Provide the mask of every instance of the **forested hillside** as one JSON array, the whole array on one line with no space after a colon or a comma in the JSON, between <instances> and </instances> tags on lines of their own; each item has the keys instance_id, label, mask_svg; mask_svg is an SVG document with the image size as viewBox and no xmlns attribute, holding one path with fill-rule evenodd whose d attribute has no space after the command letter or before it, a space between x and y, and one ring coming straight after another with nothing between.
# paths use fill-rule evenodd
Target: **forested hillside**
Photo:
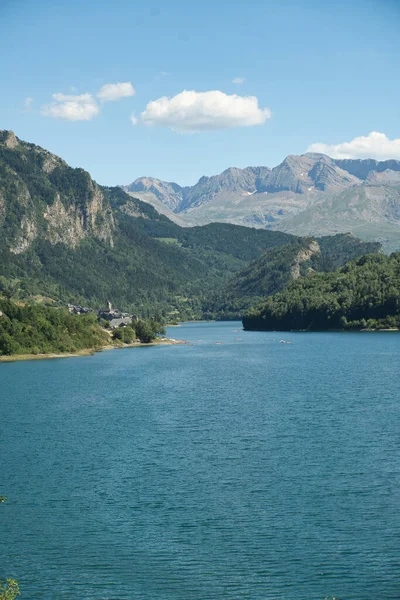
<instances>
[{"instance_id":1,"label":"forested hillside","mask_svg":"<svg viewBox=\"0 0 400 600\"><path fill-rule=\"evenodd\" d=\"M111 339L98 323L95 315L75 316L69 314L66 310L46 307L37 304L23 305L18 305L10 301L0 299L0 355L57 353L58 354L75 352L85 349L100 349Z\"/></svg>"},{"instance_id":2,"label":"forested hillside","mask_svg":"<svg viewBox=\"0 0 400 600\"><path fill-rule=\"evenodd\" d=\"M216 317L231 318L240 318L248 308L260 303L267 297L281 290L290 282L311 272L327 272L335 270L338 266L342 266L351 259L367 254L380 252L380 244L363 242L348 234L336 234L338 235L322 238L295 238L290 242L279 247L273 247L251 262L231 277L224 288L209 296L207 306L208 312Z\"/></svg>"},{"instance_id":3,"label":"forested hillside","mask_svg":"<svg viewBox=\"0 0 400 600\"><path fill-rule=\"evenodd\" d=\"M378 250L379 245L365 244L350 236L318 240L319 247L309 259L297 260L299 253L306 251L311 241L284 233L221 223L189 228L180 227L158 212L150 205L133 198L118 187L112 188L97 185L86 171L69 167L62 159L39 147L19 140L11 131L0 132L0 291L15 299L54 300L60 304L70 302L99 308L108 300L121 309L133 312L143 317L157 316L161 320L181 320L194 318L239 317L244 310L269 294L281 289L295 274L302 275L309 269L329 270L353 257Z\"/></svg>"},{"instance_id":4,"label":"forested hillside","mask_svg":"<svg viewBox=\"0 0 400 600\"><path fill-rule=\"evenodd\" d=\"M3 288L13 289L15 297L24 299L34 296L44 296L64 302L76 302L100 307L108 299L121 308L146 316L157 313L166 318L172 313L182 318L201 317L201 302L209 290L216 288L234 272L268 248L286 243L293 237L279 232L259 232L242 227L220 225L191 229L180 228L158 213L149 205L131 197L119 188L109 188L97 185L84 170L70 168L64 161L39 147L19 140L12 132L0 132L0 274Z\"/></svg>"},{"instance_id":5,"label":"forested hillside","mask_svg":"<svg viewBox=\"0 0 400 600\"><path fill-rule=\"evenodd\" d=\"M146 343L154 342L158 334L165 334L165 328L159 323L153 319L143 320L134 320L127 326L110 329L110 324L106 320L99 318L95 312L81 315L69 313L65 308L55 307L46 307L37 303L16 303L12 301L0 298L0 356L25 355L32 355L76 353L82 351L94 351L113 346L118 347L135 342Z\"/></svg>"},{"instance_id":6,"label":"forested hillside","mask_svg":"<svg viewBox=\"0 0 400 600\"><path fill-rule=\"evenodd\" d=\"M243 318L244 328L248 330L317 330L395 328L400 327L400 252L390 256L380 255L365 256L350 262L343 267L331 273L313 273L290 284L282 291L270 297L260 306L249 310Z\"/></svg>"}]
</instances>

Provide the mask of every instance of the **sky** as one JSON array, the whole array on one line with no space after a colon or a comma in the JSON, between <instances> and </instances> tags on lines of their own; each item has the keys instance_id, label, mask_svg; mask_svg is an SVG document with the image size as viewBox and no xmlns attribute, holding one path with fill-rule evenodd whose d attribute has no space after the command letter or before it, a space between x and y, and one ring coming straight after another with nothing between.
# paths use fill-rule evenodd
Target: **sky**
<instances>
[{"instance_id":1,"label":"sky","mask_svg":"<svg viewBox=\"0 0 400 600\"><path fill-rule=\"evenodd\" d=\"M228 167L277 166L287 155L315 151L338 157L400 159L400 0L248 0L244 2L217 0L199 2L147 0L0 0L0 129L12 129L19 138L39 145L64 158L71 166L85 168L102 185L128 184L140 176L151 176L185 185L193 185L202 175L218 174Z\"/></svg>"}]
</instances>

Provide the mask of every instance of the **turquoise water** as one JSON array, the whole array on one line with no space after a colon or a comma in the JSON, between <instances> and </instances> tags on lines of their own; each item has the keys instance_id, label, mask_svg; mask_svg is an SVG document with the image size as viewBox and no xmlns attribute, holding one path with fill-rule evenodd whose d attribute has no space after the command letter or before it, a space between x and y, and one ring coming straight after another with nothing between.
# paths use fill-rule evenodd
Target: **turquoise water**
<instances>
[{"instance_id":1,"label":"turquoise water","mask_svg":"<svg viewBox=\"0 0 400 600\"><path fill-rule=\"evenodd\" d=\"M0 506L0 578L16 576L26 599L157 600L318 600L332 594L343 600L387 600L400 598L400 444L400 333L286 334L242 332L239 323L196 324L169 329L169 336L191 340L194 345L124 349L81 358L0 364L0 493L10 499ZM280 344L279 339L294 339L292 344Z\"/></svg>"}]
</instances>

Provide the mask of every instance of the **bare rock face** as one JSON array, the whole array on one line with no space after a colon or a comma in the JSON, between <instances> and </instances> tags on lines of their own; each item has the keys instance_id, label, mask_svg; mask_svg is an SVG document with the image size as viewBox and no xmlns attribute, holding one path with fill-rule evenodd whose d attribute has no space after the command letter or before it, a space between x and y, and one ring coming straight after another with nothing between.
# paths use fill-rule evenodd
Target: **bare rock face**
<instances>
[{"instance_id":1,"label":"bare rock face","mask_svg":"<svg viewBox=\"0 0 400 600\"><path fill-rule=\"evenodd\" d=\"M392 159L383 161L379 161L374 159L335 159L334 161L336 165L362 180L368 179L368 176L374 172L383 172L387 170L396 171L400 171L400 161Z\"/></svg>"},{"instance_id":2,"label":"bare rock face","mask_svg":"<svg viewBox=\"0 0 400 600\"><path fill-rule=\"evenodd\" d=\"M270 171L268 167L249 167L244 169L230 168L218 175L210 177L202 176L195 186L182 187L172 182L164 182L157 179L146 177L139 178L129 185L122 188L126 191L135 194L139 198L156 206L153 200L155 198L163 203L175 213L180 213L193 208L201 206L221 197L221 201L232 196L243 196L250 195L256 192L259 181L265 178Z\"/></svg>"},{"instance_id":3,"label":"bare rock face","mask_svg":"<svg viewBox=\"0 0 400 600\"><path fill-rule=\"evenodd\" d=\"M319 244L316 240L312 240L309 244L307 248L300 250L297 254L291 269L291 275L293 279L297 279L301 277L301 264L306 261L310 259L313 255L321 252Z\"/></svg>"},{"instance_id":4,"label":"bare rock face","mask_svg":"<svg viewBox=\"0 0 400 600\"><path fill-rule=\"evenodd\" d=\"M192 214L201 207L218 202L223 207L224 203L228 203L247 196L286 192L298 194L306 194L314 190L321 191L343 188L361 183L360 179L336 165L335 161L322 154L310 153L300 156L290 155L281 164L271 170L267 167L229 168L219 175L210 177L202 176L195 186L181 187L175 183L169 183L151 178L140 178L128 186L123 187L127 191L137 193L138 197L152 204L154 196L177 214L190 212ZM264 204L268 204L268 199L264 196Z\"/></svg>"},{"instance_id":5,"label":"bare rock face","mask_svg":"<svg viewBox=\"0 0 400 600\"><path fill-rule=\"evenodd\" d=\"M309 188L313 187L313 180L309 177L308 172L315 163L308 158L302 157L303 160L299 160L299 157L293 156L288 156L281 164L274 168L260 184L259 191L263 192L272 193L283 191L291 191L297 193L303 193Z\"/></svg>"},{"instance_id":6,"label":"bare rock face","mask_svg":"<svg viewBox=\"0 0 400 600\"><path fill-rule=\"evenodd\" d=\"M261 183L260 190L272 193L283 191L291 191L299 194L303 194L315 189L323 191L334 188L343 188L360 183L360 180L337 166L334 161L325 155L314 153L308 153L301 156L289 156L279 165L273 169L268 177Z\"/></svg>"},{"instance_id":7,"label":"bare rock face","mask_svg":"<svg viewBox=\"0 0 400 600\"><path fill-rule=\"evenodd\" d=\"M384 170L386 171L373 171L369 173L366 179L366 182L371 185L400 185L400 170L397 171L389 169Z\"/></svg>"},{"instance_id":8,"label":"bare rock face","mask_svg":"<svg viewBox=\"0 0 400 600\"><path fill-rule=\"evenodd\" d=\"M58 193L54 202L45 209L44 216L48 224L47 237L52 244L61 243L73 248L77 246L83 239L89 236L95 237L114 246L112 234L114 227L114 222L112 214L108 215L109 218L105 219L104 216L106 209L104 200L104 196L98 186L93 186L93 194L91 199L84 207L78 207L73 204L67 204L67 206L62 202Z\"/></svg>"},{"instance_id":9,"label":"bare rock face","mask_svg":"<svg viewBox=\"0 0 400 600\"><path fill-rule=\"evenodd\" d=\"M48 232L48 238L52 244L63 243L71 247L75 247L84 237L84 230L81 216L76 212L72 206L66 209L57 194L56 201L45 210L44 216L49 225Z\"/></svg>"},{"instance_id":10,"label":"bare rock face","mask_svg":"<svg viewBox=\"0 0 400 600\"><path fill-rule=\"evenodd\" d=\"M4 145L8 148L13 149L18 146L19 142L18 139L12 131L3 131L5 132L1 132L4 136L3 141Z\"/></svg>"},{"instance_id":11,"label":"bare rock face","mask_svg":"<svg viewBox=\"0 0 400 600\"><path fill-rule=\"evenodd\" d=\"M195 186L184 188L183 195L183 200L180 206L180 211L184 211L195 207L199 207L211 201L220 198L222 202L226 199L234 197L256 194L258 181L266 177L270 170L266 167L248 167L244 169L234 168L229 168L219 175L208 177L202 177Z\"/></svg>"},{"instance_id":12,"label":"bare rock face","mask_svg":"<svg viewBox=\"0 0 400 600\"><path fill-rule=\"evenodd\" d=\"M112 235L115 228L114 218L103 193L97 184L90 180L90 187L92 191L92 197L88 204L86 212L89 219L89 233L112 246L114 245Z\"/></svg>"},{"instance_id":13,"label":"bare rock face","mask_svg":"<svg viewBox=\"0 0 400 600\"><path fill-rule=\"evenodd\" d=\"M21 221L21 232L15 241L15 244L10 248L10 252L14 254L21 254L27 250L28 250L37 235L37 228L36 224L34 220L28 216L24 216Z\"/></svg>"},{"instance_id":14,"label":"bare rock face","mask_svg":"<svg viewBox=\"0 0 400 600\"><path fill-rule=\"evenodd\" d=\"M356 177L350 174L336 165L333 160L326 156L321 155L308 174L311 179L314 183L314 187L319 190L324 191L334 189L340 189L359 184L360 180Z\"/></svg>"}]
</instances>

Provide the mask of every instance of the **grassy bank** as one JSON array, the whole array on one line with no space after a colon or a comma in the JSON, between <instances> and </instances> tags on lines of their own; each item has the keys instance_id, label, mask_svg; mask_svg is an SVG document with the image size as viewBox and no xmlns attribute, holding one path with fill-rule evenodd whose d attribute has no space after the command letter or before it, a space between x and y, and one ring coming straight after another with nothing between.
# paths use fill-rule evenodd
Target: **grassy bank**
<instances>
[{"instance_id":1,"label":"grassy bank","mask_svg":"<svg viewBox=\"0 0 400 600\"><path fill-rule=\"evenodd\" d=\"M167 338L161 338L149 343L143 343L138 341L127 344L109 345L99 348L94 348L82 349L76 352L56 353L28 354L30 353L0 356L0 362L12 362L21 361L42 360L77 357L84 356L91 356L99 352L121 349L125 348L146 347L164 345L182 345L187 343L185 341L177 340L171 340Z\"/></svg>"}]
</instances>

